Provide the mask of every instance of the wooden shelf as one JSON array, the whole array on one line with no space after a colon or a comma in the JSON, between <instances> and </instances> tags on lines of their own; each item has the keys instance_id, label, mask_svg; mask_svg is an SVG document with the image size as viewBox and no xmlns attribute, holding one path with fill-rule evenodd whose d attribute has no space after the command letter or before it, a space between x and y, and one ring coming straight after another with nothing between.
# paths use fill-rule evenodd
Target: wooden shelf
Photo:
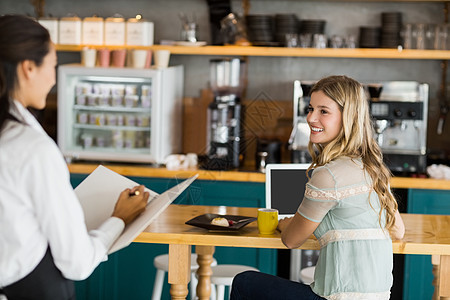
<instances>
[{"instance_id":1,"label":"wooden shelf","mask_svg":"<svg viewBox=\"0 0 450 300\"><path fill-rule=\"evenodd\" d=\"M386 49L362 48L352 49L344 48L338 49L328 48L324 49L306 48L265 47L245 46L206 46L198 47L180 46L158 45L144 47L142 46L106 46L111 50L124 48L131 49L150 49L154 50L165 49L170 50L173 55L208 55L241 56L256 56L279 57L306 57L329 58L358 58L381 59L404 59L427 60L446 60L450 59L450 51L444 50L423 50L407 49L403 50L393 49ZM78 45L79 46L65 45L56 45L57 51L77 52L82 50L84 46L98 49L106 47L104 46Z\"/></svg>"}]
</instances>

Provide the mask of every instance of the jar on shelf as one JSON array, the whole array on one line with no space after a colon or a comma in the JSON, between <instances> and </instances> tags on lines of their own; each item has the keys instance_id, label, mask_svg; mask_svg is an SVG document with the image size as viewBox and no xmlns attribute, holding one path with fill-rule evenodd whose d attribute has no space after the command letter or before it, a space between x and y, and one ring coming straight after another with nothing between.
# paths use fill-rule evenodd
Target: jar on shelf
<instances>
[{"instance_id":1,"label":"jar on shelf","mask_svg":"<svg viewBox=\"0 0 450 300\"><path fill-rule=\"evenodd\" d=\"M125 115L124 120L125 125L128 126L132 127L136 126L136 119L135 115L131 114L127 114L129 115Z\"/></svg>"},{"instance_id":2,"label":"jar on shelf","mask_svg":"<svg viewBox=\"0 0 450 300\"><path fill-rule=\"evenodd\" d=\"M79 105L86 105L86 98L87 98L85 94L79 94L81 95L77 95L76 98L76 104Z\"/></svg>"},{"instance_id":3,"label":"jar on shelf","mask_svg":"<svg viewBox=\"0 0 450 300\"><path fill-rule=\"evenodd\" d=\"M134 131L125 131L124 134L124 147L127 148L135 148L136 136L136 132Z\"/></svg>"},{"instance_id":4,"label":"jar on shelf","mask_svg":"<svg viewBox=\"0 0 450 300\"><path fill-rule=\"evenodd\" d=\"M105 45L125 45L125 20L122 15L118 14L114 14L114 15L105 19L105 24L104 41Z\"/></svg>"},{"instance_id":5,"label":"jar on shelf","mask_svg":"<svg viewBox=\"0 0 450 300\"><path fill-rule=\"evenodd\" d=\"M88 113L84 112L79 112L77 115L77 123L82 124L87 124L88 122L89 117Z\"/></svg>"},{"instance_id":6,"label":"jar on shelf","mask_svg":"<svg viewBox=\"0 0 450 300\"><path fill-rule=\"evenodd\" d=\"M110 96L106 95L100 95L98 98L98 105L103 106L109 106L110 104Z\"/></svg>"},{"instance_id":7,"label":"jar on shelf","mask_svg":"<svg viewBox=\"0 0 450 300\"><path fill-rule=\"evenodd\" d=\"M124 97L124 101L125 107L136 107L138 106L138 102L139 98L137 95L127 95Z\"/></svg>"},{"instance_id":8,"label":"jar on shelf","mask_svg":"<svg viewBox=\"0 0 450 300\"><path fill-rule=\"evenodd\" d=\"M104 19L100 17L85 17L82 22L82 44L89 45L104 45Z\"/></svg>"},{"instance_id":9,"label":"jar on shelf","mask_svg":"<svg viewBox=\"0 0 450 300\"><path fill-rule=\"evenodd\" d=\"M68 14L67 16L60 19L59 22L59 31L58 40L60 44L69 45L81 45L81 35L82 35L81 31L82 29L81 18L73 14Z\"/></svg>"},{"instance_id":10,"label":"jar on shelf","mask_svg":"<svg viewBox=\"0 0 450 300\"><path fill-rule=\"evenodd\" d=\"M116 114L110 113L108 114L106 114L106 124L110 126L115 126L119 125L117 123L117 118Z\"/></svg>"},{"instance_id":11,"label":"jar on shelf","mask_svg":"<svg viewBox=\"0 0 450 300\"><path fill-rule=\"evenodd\" d=\"M118 130L114 130L116 131L112 131L112 146L115 148L123 148L124 144L123 136L122 131Z\"/></svg>"},{"instance_id":12,"label":"jar on shelf","mask_svg":"<svg viewBox=\"0 0 450 300\"><path fill-rule=\"evenodd\" d=\"M134 18L129 18L126 23L126 44L128 45L145 46L149 46L153 45L154 41L154 24L146 19L143 19L141 15L138 15Z\"/></svg>"}]
</instances>

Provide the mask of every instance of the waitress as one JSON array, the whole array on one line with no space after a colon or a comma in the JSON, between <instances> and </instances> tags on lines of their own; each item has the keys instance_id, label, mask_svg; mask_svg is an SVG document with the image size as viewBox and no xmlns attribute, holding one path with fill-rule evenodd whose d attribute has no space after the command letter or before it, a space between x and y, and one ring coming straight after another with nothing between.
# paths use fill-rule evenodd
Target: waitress
<instances>
[{"instance_id":1,"label":"waitress","mask_svg":"<svg viewBox=\"0 0 450 300\"><path fill-rule=\"evenodd\" d=\"M55 71L57 60L55 48L50 39L48 31L37 22L27 17L7 15L0 17L0 294L5 294L8 300L21 299L57 300L68 299L75 299L73 280L81 280L87 278L105 257L109 248L121 233L126 225L136 218L145 208L149 195L142 186L126 189L120 194L112 215L98 229L87 232L82 209L70 183L68 170L63 157L54 141L48 135L26 108L44 109L46 102L46 96L55 83Z\"/></svg>"}]
</instances>

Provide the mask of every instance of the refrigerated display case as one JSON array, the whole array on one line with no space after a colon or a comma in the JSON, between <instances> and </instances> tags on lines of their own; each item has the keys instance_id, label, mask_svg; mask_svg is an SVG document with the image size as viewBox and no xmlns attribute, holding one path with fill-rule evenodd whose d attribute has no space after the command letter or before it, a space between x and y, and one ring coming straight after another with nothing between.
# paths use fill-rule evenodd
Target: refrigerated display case
<instances>
[{"instance_id":1,"label":"refrigerated display case","mask_svg":"<svg viewBox=\"0 0 450 300\"><path fill-rule=\"evenodd\" d=\"M102 68L89 68L79 65L59 65L57 90L58 102L58 127L57 142L63 154L68 162L75 160L113 161L122 162L138 162L162 164L167 155L180 152L182 144L182 104L183 82L183 66L175 66L162 69Z\"/></svg>"}]
</instances>

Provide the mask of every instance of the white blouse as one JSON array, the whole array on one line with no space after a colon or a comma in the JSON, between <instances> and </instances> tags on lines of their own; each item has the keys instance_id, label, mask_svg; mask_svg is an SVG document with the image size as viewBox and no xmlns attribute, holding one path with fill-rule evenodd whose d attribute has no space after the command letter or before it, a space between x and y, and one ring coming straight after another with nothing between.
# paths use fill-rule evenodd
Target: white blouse
<instances>
[{"instance_id":1,"label":"white blouse","mask_svg":"<svg viewBox=\"0 0 450 300\"><path fill-rule=\"evenodd\" d=\"M120 218L111 217L96 230L87 232L82 209L70 183L69 173L63 157L56 144L44 131L32 114L15 100L10 112L25 124L8 121L0 134L0 289L25 277L37 266L42 259L48 247L50 247L55 264L65 277L72 280L81 280L87 278L105 257L108 249L124 229L124 223Z\"/></svg>"}]
</instances>

